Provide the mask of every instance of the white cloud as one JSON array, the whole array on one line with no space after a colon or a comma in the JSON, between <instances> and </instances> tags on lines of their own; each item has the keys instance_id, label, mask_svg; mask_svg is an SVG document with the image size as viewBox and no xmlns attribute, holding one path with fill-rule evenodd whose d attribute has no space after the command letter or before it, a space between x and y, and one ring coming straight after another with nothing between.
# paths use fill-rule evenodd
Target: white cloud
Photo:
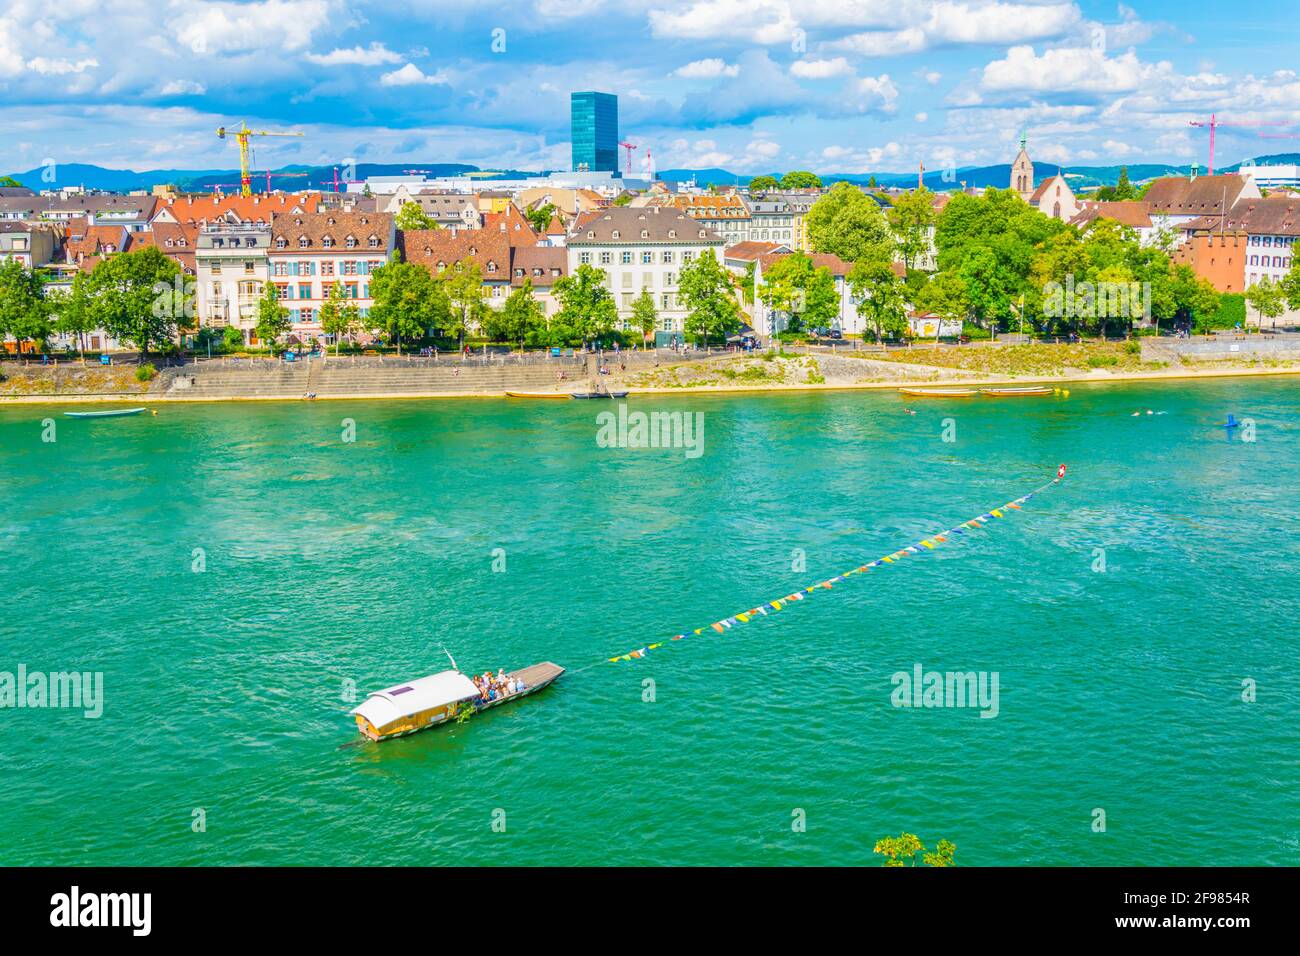
<instances>
[{"instance_id":1,"label":"white cloud","mask_svg":"<svg viewBox=\"0 0 1300 956\"><path fill-rule=\"evenodd\" d=\"M797 60L790 66L790 74L796 77L808 79L823 79L852 73L852 68L845 57L836 57L828 59Z\"/></svg>"},{"instance_id":2,"label":"white cloud","mask_svg":"<svg viewBox=\"0 0 1300 956\"><path fill-rule=\"evenodd\" d=\"M310 46L315 33L329 26L336 0L264 0L248 3L180 0L173 4L173 14L179 23L178 38L189 51L203 55L215 55L274 49L296 51Z\"/></svg>"},{"instance_id":3,"label":"white cloud","mask_svg":"<svg viewBox=\"0 0 1300 956\"><path fill-rule=\"evenodd\" d=\"M305 58L312 63L324 66L351 65L372 66L402 62L403 56L390 50L381 42L373 42L367 47L358 46L348 49L335 49L326 54L307 54Z\"/></svg>"},{"instance_id":4,"label":"white cloud","mask_svg":"<svg viewBox=\"0 0 1300 956\"><path fill-rule=\"evenodd\" d=\"M1172 67L1167 61L1152 65L1143 63L1132 49L1112 59L1097 49L1065 47L1045 50L1040 57L1031 46L1017 46L1010 49L1004 59L991 62L984 69L980 83L985 90L1000 91L1119 93L1146 87L1172 75Z\"/></svg>"},{"instance_id":5,"label":"white cloud","mask_svg":"<svg viewBox=\"0 0 1300 956\"><path fill-rule=\"evenodd\" d=\"M923 123L927 122L929 118L927 112L919 112L914 115L915 122L924 124Z\"/></svg>"},{"instance_id":6,"label":"white cloud","mask_svg":"<svg viewBox=\"0 0 1300 956\"><path fill-rule=\"evenodd\" d=\"M691 62L674 71L673 75L688 79L709 79L721 77L734 77L739 74L740 68L738 64L727 64L722 58L707 58Z\"/></svg>"},{"instance_id":7,"label":"white cloud","mask_svg":"<svg viewBox=\"0 0 1300 956\"><path fill-rule=\"evenodd\" d=\"M38 56L26 62L26 69L38 74L50 76L58 75L79 74L99 66L98 61L92 57L74 62L63 59L52 59Z\"/></svg>"},{"instance_id":8,"label":"white cloud","mask_svg":"<svg viewBox=\"0 0 1300 956\"><path fill-rule=\"evenodd\" d=\"M856 107L862 111L874 109L890 112L895 111L898 91L887 73L877 77L863 77L854 84L854 91L860 99Z\"/></svg>"},{"instance_id":9,"label":"white cloud","mask_svg":"<svg viewBox=\"0 0 1300 956\"><path fill-rule=\"evenodd\" d=\"M380 83L384 86L395 87L417 85L444 85L449 81L444 71L439 71L431 76L426 74L412 63L408 63L400 69L386 73L381 76Z\"/></svg>"},{"instance_id":10,"label":"white cloud","mask_svg":"<svg viewBox=\"0 0 1300 956\"><path fill-rule=\"evenodd\" d=\"M913 53L945 45L1003 45L1063 37L1075 30L1083 20L1074 2L1004 2L1000 0L943 0L939 2L905 3L887 23L895 28L863 31L829 42L829 48L849 50L865 56L887 56Z\"/></svg>"},{"instance_id":11,"label":"white cloud","mask_svg":"<svg viewBox=\"0 0 1300 956\"><path fill-rule=\"evenodd\" d=\"M192 95L203 95L206 91L206 87L202 84L187 80L173 80L163 85L158 92L163 96Z\"/></svg>"},{"instance_id":12,"label":"white cloud","mask_svg":"<svg viewBox=\"0 0 1300 956\"><path fill-rule=\"evenodd\" d=\"M926 83L932 86L937 85L942 78L942 73L935 71L929 71L924 76Z\"/></svg>"}]
</instances>

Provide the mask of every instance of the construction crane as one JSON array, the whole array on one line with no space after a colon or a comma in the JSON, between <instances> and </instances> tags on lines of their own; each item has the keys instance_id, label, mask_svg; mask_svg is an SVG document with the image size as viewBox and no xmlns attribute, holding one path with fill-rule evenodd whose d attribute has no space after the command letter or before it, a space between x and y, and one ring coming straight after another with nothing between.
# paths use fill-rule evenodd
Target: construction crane
<instances>
[{"instance_id":1,"label":"construction crane","mask_svg":"<svg viewBox=\"0 0 1300 956\"><path fill-rule=\"evenodd\" d=\"M335 193L338 193L340 184L346 185L363 183L364 180L339 179L339 167L333 167L333 179L332 181Z\"/></svg>"},{"instance_id":2,"label":"construction crane","mask_svg":"<svg viewBox=\"0 0 1300 956\"><path fill-rule=\"evenodd\" d=\"M266 190L268 194L272 191L271 178L298 178L310 176L307 172L293 172L273 173L268 170L265 173L267 183Z\"/></svg>"},{"instance_id":3,"label":"construction crane","mask_svg":"<svg viewBox=\"0 0 1300 956\"><path fill-rule=\"evenodd\" d=\"M633 163L633 152L640 147L630 142L620 142L619 146L626 150L626 172L628 177L631 177L633 171L632 167Z\"/></svg>"},{"instance_id":4,"label":"construction crane","mask_svg":"<svg viewBox=\"0 0 1300 956\"><path fill-rule=\"evenodd\" d=\"M1216 130L1220 127L1250 127L1273 126L1285 126L1290 124L1279 121L1250 121L1228 122L1218 121L1216 116L1212 114L1208 122L1202 121L1190 121L1188 125L1198 128L1209 128L1210 133L1209 142L1209 152L1208 175L1214 175Z\"/></svg>"},{"instance_id":5,"label":"construction crane","mask_svg":"<svg viewBox=\"0 0 1300 956\"><path fill-rule=\"evenodd\" d=\"M1300 139L1300 133L1271 134L1269 133L1259 133L1260 138L1269 139Z\"/></svg>"},{"instance_id":6,"label":"construction crane","mask_svg":"<svg viewBox=\"0 0 1300 956\"><path fill-rule=\"evenodd\" d=\"M235 138L239 146L240 154L240 163L241 195L246 196L252 196L249 151L249 141L251 136L304 137L305 133L253 130L248 128L247 123L241 120L241 128L228 130L224 127L218 128L217 133L218 137L223 140L229 135Z\"/></svg>"}]
</instances>

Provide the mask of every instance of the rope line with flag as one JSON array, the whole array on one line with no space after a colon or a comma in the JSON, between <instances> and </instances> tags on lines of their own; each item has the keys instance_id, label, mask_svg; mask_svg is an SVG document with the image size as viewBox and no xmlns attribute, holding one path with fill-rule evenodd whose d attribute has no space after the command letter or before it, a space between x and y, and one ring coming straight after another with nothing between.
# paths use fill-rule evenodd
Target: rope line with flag
<instances>
[{"instance_id":1,"label":"rope line with flag","mask_svg":"<svg viewBox=\"0 0 1300 956\"><path fill-rule=\"evenodd\" d=\"M967 531L981 528L993 521L1007 517L1036 495L1060 483L1066 475L1066 467L1063 463L1058 469L1055 478L1024 495L945 531L930 535L914 544L782 597L689 632L678 634L666 640L651 644L605 660L614 663L641 659L651 652L691 636L700 635L709 629L719 633L725 633L740 624L778 612L789 605L802 601L819 590L829 590L846 579L882 565L897 563L909 555L922 554L947 541L955 535L964 535Z\"/></svg>"}]
</instances>

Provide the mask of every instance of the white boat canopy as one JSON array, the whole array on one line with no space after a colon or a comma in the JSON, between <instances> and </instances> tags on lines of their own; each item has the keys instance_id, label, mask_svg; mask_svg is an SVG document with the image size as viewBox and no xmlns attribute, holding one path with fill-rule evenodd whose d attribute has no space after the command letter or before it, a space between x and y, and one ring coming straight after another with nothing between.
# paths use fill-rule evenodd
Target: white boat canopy
<instances>
[{"instance_id":1,"label":"white boat canopy","mask_svg":"<svg viewBox=\"0 0 1300 956\"><path fill-rule=\"evenodd\" d=\"M478 696L480 692L469 678L457 671L448 670L373 693L351 713L365 717L376 730L405 717Z\"/></svg>"}]
</instances>

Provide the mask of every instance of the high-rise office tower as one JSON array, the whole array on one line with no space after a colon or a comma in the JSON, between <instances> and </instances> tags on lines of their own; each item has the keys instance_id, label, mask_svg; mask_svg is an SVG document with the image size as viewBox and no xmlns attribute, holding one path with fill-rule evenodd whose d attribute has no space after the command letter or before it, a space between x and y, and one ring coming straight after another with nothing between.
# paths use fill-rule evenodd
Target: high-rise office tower
<instances>
[{"instance_id":1,"label":"high-rise office tower","mask_svg":"<svg viewBox=\"0 0 1300 956\"><path fill-rule=\"evenodd\" d=\"M607 171L618 172L618 100L615 94L595 92L576 92L571 94L572 170Z\"/></svg>"}]
</instances>

